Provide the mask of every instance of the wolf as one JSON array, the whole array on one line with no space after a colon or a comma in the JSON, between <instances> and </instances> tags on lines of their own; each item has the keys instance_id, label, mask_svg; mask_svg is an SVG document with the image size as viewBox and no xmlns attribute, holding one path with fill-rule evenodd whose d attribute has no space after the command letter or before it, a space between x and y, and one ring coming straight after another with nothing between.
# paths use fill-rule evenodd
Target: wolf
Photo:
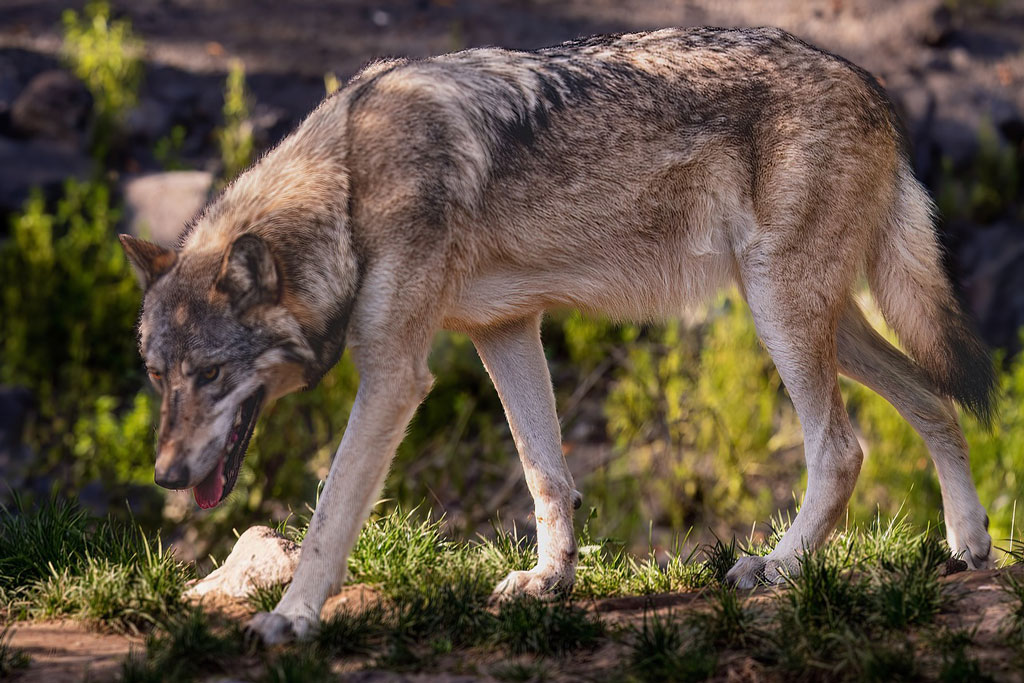
<instances>
[{"instance_id":1,"label":"wolf","mask_svg":"<svg viewBox=\"0 0 1024 683\"><path fill-rule=\"evenodd\" d=\"M943 269L932 201L913 174L900 121L883 89L865 70L779 30L695 28L592 37L526 53L485 47L416 61L400 59L372 63L316 108L294 132L239 177L191 223L174 249L122 236L123 246L146 292L139 324L140 353L162 398L154 480L168 489L192 488L200 507L213 507L231 491L260 410L282 395L313 386L337 362L347 342L360 379L354 406L308 531L293 581L274 611L256 615L248 627L268 644L307 636L316 628L322 603L345 579L346 557L379 492L405 428L432 384L426 360L433 336L443 328L470 336L501 398L535 506L538 560L534 569L512 572L496 588L497 595L544 595L572 589L577 558L572 512L580 499L564 460L552 386L540 336L541 317L550 308L568 308L636 321L675 316L729 283L739 286L803 425L808 476L805 499L790 529L767 557L740 557L727 576L739 588L780 581L799 570L800 554L823 544L846 509L863 455L839 392L839 372L862 383L888 400L925 440L939 474L950 549L975 569L993 563L988 520L973 483L955 403L985 418L991 413L994 369ZM863 277L907 353L894 348L867 323L852 294Z\"/></svg>"}]
</instances>

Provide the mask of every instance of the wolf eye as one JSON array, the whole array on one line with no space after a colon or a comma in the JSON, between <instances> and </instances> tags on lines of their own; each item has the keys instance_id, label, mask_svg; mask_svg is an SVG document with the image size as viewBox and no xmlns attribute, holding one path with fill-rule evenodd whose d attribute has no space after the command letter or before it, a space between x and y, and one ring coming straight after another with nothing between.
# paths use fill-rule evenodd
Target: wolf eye
<instances>
[{"instance_id":1,"label":"wolf eye","mask_svg":"<svg viewBox=\"0 0 1024 683\"><path fill-rule=\"evenodd\" d=\"M156 370L148 369L147 371L150 377L154 381L160 381L162 378L162 373Z\"/></svg>"},{"instance_id":2,"label":"wolf eye","mask_svg":"<svg viewBox=\"0 0 1024 683\"><path fill-rule=\"evenodd\" d=\"M220 370L220 366L211 366L200 370L198 378L198 382L200 386L214 381L219 376Z\"/></svg>"}]
</instances>

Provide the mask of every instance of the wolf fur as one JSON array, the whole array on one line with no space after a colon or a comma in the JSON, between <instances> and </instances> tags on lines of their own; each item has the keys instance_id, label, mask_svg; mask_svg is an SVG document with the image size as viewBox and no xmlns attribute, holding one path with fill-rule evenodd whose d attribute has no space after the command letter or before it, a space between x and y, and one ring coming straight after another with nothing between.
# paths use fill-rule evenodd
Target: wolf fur
<instances>
[{"instance_id":1,"label":"wolf fur","mask_svg":"<svg viewBox=\"0 0 1024 683\"><path fill-rule=\"evenodd\" d=\"M992 563L987 518L970 477L967 449L952 400L983 416L989 414L994 376L990 360L958 304L942 268L930 197L913 176L897 116L878 82L861 69L777 29L726 30L703 28L595 37L533 52L477 49L416 61L374 63L318 107L297 130L228 187L191 226L175 251L126 238L124 244L147 289L139 328L141 351L163 394L156 481L179 488L212 482L238 436L247 399L263 405L284 393L313 385L337 361L346 339L361 378L352 414L309 529L293 582L274 612L257 615L249 626L269 642L304 636L315 627L323 600L343 581L347 555L380 490L405 427L432 384L426 356L437 329L459 330L471 336L503 402L536 509L538 565L509 575L496 589L500 595L570 590L577 560L572 521L574 485L563 458L551 382L538 331L544 310L563 306L635 321L673 316L728 283L737 283L792 399L804 430L808 478L806 498L790 530L767 557L742 557L728 574L742 588L796 571L799 552L822 545L847 506L863 457L840 395L836 373L845 373L887 398L926 440L941 481L950 547L976 569ZM867 325L851 293L862 274L911 357L892 347Z\"/></svg>"}]
</instances>

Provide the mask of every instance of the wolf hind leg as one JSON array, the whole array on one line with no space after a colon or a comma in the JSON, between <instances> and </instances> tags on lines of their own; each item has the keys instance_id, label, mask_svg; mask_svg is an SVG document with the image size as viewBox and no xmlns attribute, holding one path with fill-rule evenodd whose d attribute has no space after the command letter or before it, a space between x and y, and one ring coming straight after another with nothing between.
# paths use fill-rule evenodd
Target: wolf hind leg
<instances>
[{"instance_id":1,"label":"wolf hind leg","mask_svg":"<svg viewBox=\"0 0 1024 683\"><path fill-rule=\"evenodd\" d=\"M808 476L807 491L802 505L791 527L767 557L742 557L727 574L727 581L742 588L749 588L763 581L777 583L799 570L799 554L817 549L824 543L845 510L860 471L862 455L839 391L836 352L836 326L842 299L814 289L814 284L796 279L788 281L778 276L788 271L784 266L760 255L741 266L742 284L759 336L769 351L791 397L803 429Z\"/></svg>"},{"instance_id":2,"label":"wolf hind leg","mask_svg":"<svg viewBox=\"0 0 1024 683\"><path fill-rule=\"evenodd\" d=\"M498 584L493 594L499 599L525 594L538 596L570 591L574 585L577 551L573 527L573 509L579 505L579 494L575 489L562 453L560 432L551 381L540 337L541 316L537 315L476 331L470 335L501 399L522 463L528 487L534 500L538 545L538 564L530 571L514 571Z\"/></svg>"},{"instance_id":3,"label":"wolf hind leg","mask_svg":"<svg viewBox=\"0 0 1024 683\"><path fill-rule=\"evenodd\" d=\"M988 531L988 517L980 501L970 473L968 447L951 401L938 393L922 369L878 334L868 323L852 298L847 304L838 326L837 349L840 372L876 392L896 408L925 441L937 470L942 494L948 541L951 551L974 569L993 567L992 543Z\"/></svg>"}]
</instances>

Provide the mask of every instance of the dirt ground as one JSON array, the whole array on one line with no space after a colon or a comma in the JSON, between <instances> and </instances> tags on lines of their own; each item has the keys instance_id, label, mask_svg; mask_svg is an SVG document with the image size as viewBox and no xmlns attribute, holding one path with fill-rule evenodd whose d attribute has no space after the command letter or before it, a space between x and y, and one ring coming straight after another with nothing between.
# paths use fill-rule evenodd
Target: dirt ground
<instances>
[{"instance_id":1,"label":"dirt ground","mask_svg":"<svg viewBox=\"0 0 1024 683\"><path fill-rule=\"evenodd\" d=\"M84 681L109 681L118 680L121 664L133 647L143 647L142 637L98 632L79 622L65 620L25 623L15 625L10 645L23 651L31 657L29 669L15 677L22 683L80 683Z\"/></svg>"},{"instance_id":2,"label":"dirt ground","mask_svg":"<svg viewBox=\"0 0 1024 683\"><path fill-rule=\"evenodd\" d=\"M143 637L103 633L77 622L61 621L16 624L10 645L25 650L31 657L30 667L16 678L21 683L65 683L117 681L123 660L133 648L143 646ZM1014 665L1014 658L1000 631L1010 611L1009 596L1000 588L1000 577L1005 573L1024 578L1024 563L1001 570L958 573L944 578L951 601L937 619L937 627L973 631L975 646L969 651L997 681L1011 683L1024 682L1024 673ZM334 668L346 681L412 681L416 680L473 681L495 680L485 673L504 657L482 651L467 658L463 652L440 664L442 669L428 674L406 674L364 669L368 660L352 659L336 662ZM700 592L589 600L581 605L599 614L610 626L638 625L652 610L662 614L703 609L705 603ZM555 680L599 680L622 667L626 653L622 644L611 641L596 650L548 660L547 673ZM732 682L774 680L754 659L738 655L728 655L715 680ZM376 599L375 591L364 586L349 586L325 605L323 616L367 605ZM252 611L243 603L206 603L211 610L229 618L245 619ZM778 589L764 588L754 592L748 600L768 606Z\"/></svg>"}]
</instances>

